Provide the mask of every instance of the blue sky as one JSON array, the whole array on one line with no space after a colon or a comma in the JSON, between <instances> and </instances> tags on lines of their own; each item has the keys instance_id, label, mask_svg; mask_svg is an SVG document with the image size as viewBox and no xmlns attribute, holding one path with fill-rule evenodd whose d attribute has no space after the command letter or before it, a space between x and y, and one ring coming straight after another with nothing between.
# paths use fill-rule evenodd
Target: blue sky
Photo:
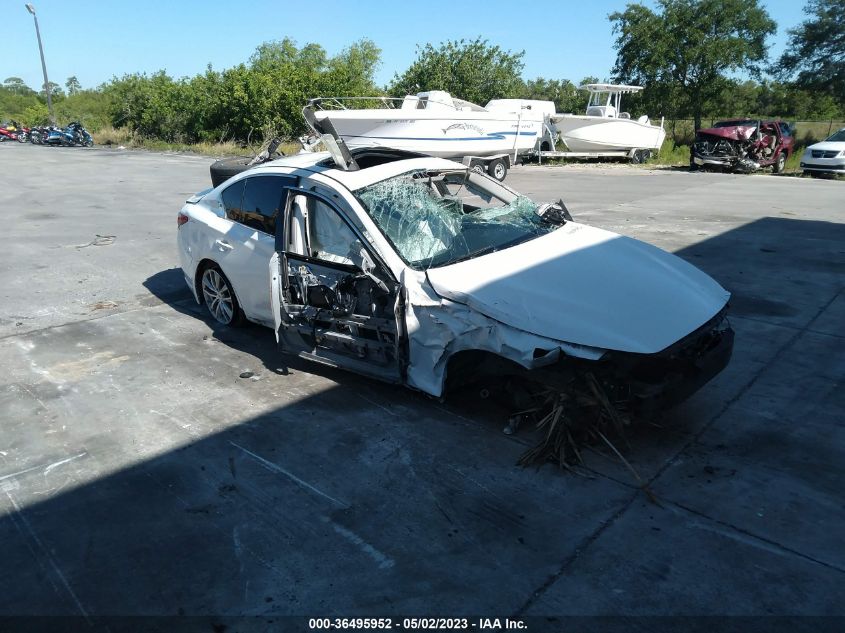
<instances>
[{"instance_id":1,"label":"blue sky","mask_svg":"<svg viewBox=\"0 0 845 633\"><path fill-rule=\"evenodd\" d=\"M291 37L301 44L317 42L333 55L363 36L373 40L382 50L382 65L376 76L382 85L413 62L417 45L480 36L511 51L525 51L524 77L566 78L576 82L585 76L608 77L614 61L613 39L607 15L626 6L625 0L531 0L526 2L497 0L474 2L430 0L412 2L375 0L302 2L254 0L239 2L216 0L147 0L143 2L120 0L33 0L39 19L50 80L63 85L68 76L76 75L86 89L128 72L151 72L162 69L177 77L201 73L208 63L220 70L247 60L257 45L264 41ZM41 71L33 23L23 0L2 2L5 29L0 40L0 81L10 76L22 77L32 88L41 85ZM783 50L787 29L803 21L804 0L762 0L779 29L769 52L774 58Z\"/></svg>"}]
</instances>

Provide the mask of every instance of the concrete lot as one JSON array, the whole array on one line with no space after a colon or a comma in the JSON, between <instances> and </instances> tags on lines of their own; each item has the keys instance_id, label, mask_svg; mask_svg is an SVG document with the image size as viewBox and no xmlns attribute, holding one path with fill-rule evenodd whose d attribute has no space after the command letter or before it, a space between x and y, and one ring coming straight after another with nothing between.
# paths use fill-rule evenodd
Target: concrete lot
<instances>
[{"instance_id":1,"label":"concrete lot","mask_svg":"<svg viewBox=\"0 0 845 633\"><path fill-rule=\"evenodd\" d=\"M220 330L194 305L176 267L175 216L184 198L208 185L208 158L92 149L56 149L0 144L0 171L8 176L0 192L4 239L0 275L0 614L85 614L530 615L845 615L845 183L804 179L585 167L520 167L510 172L508 183L541 201L563 197L576 219L652 242L696 264L734 293L731 319L737 334L734 359L726 371L663 421L663 428L645 427L632 434L628 458L660 498L651 504L618 462L590 454L587 477L564 475L552 468L523 470L513 465L531 438L502 435L503 414L468 395L441 404L406 390L282 357L268 328Z\"/></svg>"}]
</instances>

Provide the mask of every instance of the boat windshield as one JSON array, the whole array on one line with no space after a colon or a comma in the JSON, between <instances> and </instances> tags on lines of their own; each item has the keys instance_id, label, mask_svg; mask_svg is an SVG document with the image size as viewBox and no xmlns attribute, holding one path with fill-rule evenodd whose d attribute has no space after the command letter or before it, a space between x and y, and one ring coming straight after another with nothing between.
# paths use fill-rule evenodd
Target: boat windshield
<instances>
[{"instance_id":1,"label":"boat windshield","mask_svg":"<svg viewBox=\"0 0 845 633\"><path fill-rule=\"evenodd\" d=\"M538 205L487 177L468 170L449 171L417 171L404 174L361 189L355 193L367 212L407 264L418 271L443 266L507 248L553 231L563 223L538 214Z\"/></svg>"},{"instance_id":2,"label":"boat windshield","mask_svg":"<svg viewBox=\"0 0 845 633\"><path fill-rule=\"evenodd\" d=\"M459 110L479 112L486 112L489 111L485 108L464 100L463 99L453 98L453 101L456 109Z\"/></svg>"},{"instance_id":3,"label":"boat windshield","mask_svg":"<svg viewBox=\"0 0 845 633\"><path fill-rule=\"evenodd\" d=\"M609 104L609 92L591 92L588 107L600 106L604 106Z\"/></svg>"}]
</instances>

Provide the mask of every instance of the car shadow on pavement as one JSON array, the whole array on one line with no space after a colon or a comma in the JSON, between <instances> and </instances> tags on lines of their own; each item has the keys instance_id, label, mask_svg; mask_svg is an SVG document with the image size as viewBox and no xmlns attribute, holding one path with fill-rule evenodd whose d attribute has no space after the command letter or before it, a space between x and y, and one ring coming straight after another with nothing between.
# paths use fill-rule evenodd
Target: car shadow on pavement
<instances>
[{"instance_id":1,"label":"car shadow on pavement","mask_svg":"<svg viewBox=\"0 0 845 633\"><path fill-rule=\"evenodd\" d=\"M765 217L677 250L675 254L704 271L731 292L729 316L768 321L775 327L803 327L840 286L845 267L841 244L845 242L845 224L780 217ZM220 325L194 299L178 267L152 274L143 284L150 292L177 312L202 320L211 329L214 339L257 358L268 371L283 375L295 371L316 374L347 385L373 385L402 394L407 398L425 400L425 396L401 387L388 385L342 370L335 369L280 352L270 328L248 322L237 329ZM661 422L670 425L672 435L682 437L695 432L702 420L690 420L688 414L719 392L727 399L742 376L732 375L745 370L742 360L754 344L744 340L741 331L737 338L734 361L725 373L730 379L715 380L689 405L667 412ZM457 414L478 420L486 419L491 428L500 429L506 425L509 413L503 400L479 398L478 386L471 386L449 395L444 406ZM631 439L647 445L661 441L653 427L643 425L631 429ZM530 433L525 430L519 434L525 443L531 443Z\"/></svg>"},{"instance_id":2,"label":"car shadow on pavement","mask_svg":"<svg viewBox=\"0 0 845 633\"><path fill-rule=\"evenodd\" d=\"M372 390L390 392L412 402L427 402L432 400L428 395L401 386L385 383L341 369L337 369L285 353L279 348L271 329L262 325L247 321L236 327L223 326L211 316L204 305L199 305L186 285L181 268L173 268L156 273L142 283L152 295L175 311L205 323L211 331L210 339L256 358L266 370L279 375L288 375L298 372L313 374L353 388L367 387ZM492 429L501 430L506 425L510 412L505 406L503 399L487 397L489 390L471 382L450 393L448 399L443 406L457 415L470 419L488 422ZM527 444L529 440L524 437L514 438Z\"/></svg>"},{"instance_id":3,"label":"car shadow on pavement","mask_svg":"<svg viewBox=\"0 0 845 633\"><path fill-rule=\"evenodd\" d=\"M156 273L147 278L142 285L155 297L164 303L172 304L179 301L187 299L192 299L193 296L185 281L185 277L181 268L171 268Z\"/></svg>"},{"instance_id":4,"label":"car shadow on pavement","mask_svg":"<svg viewBox=\"0 0 845 633\"><path fill-rule=\"evenodd\" d=\"M211 331L211 338L234 349L252 356L259 360L265 369L280 375L288 375L296 370L318 375L339 383L350 384L366 383L388 389L400 389L403 394L414 394L403 387L396 387L360 376L356 374L305 360L280 350L275 339L272 329L259 324L244 320L241 325L234 327L222 325L211 316L204 305L199 305L186 285L182 270L176 267L156 273L143 282L144 287L162 303L179 313L201 321L206 324Z\"/></svg>"},{"instance_id":5,"label":"car shadow on pavement","mask_svg":"<svg viewBox=\"0 0 845 633\"><path fill-rule=\"evenodd\" d=\"M839 572L753 540L761 521L741 533L700 513L692 526L681 510L647 505L647 512L625 511L635 491L606 477L562 477L554 468L522 469L513 466L523 447L482 425L413 392L280 355L271 332L264 327L219 328L191 298L176 292L181 273L174 268L152 276L144 285L173 310L206 322L218 346L200 347L203 332L156 313L149 323L176 329L138 341L95 320L40 332L29 353L34 373L6 390L3 457L0 463L0 528L3 567L15 573L0 574L0 614L77 615L80 630L96 615L352 615L521 613L540 587L567 597L572 614L725 613L725 594L747 614L813 614L842 594ZM803 328L843 290L845 225L767 217L687 247L679 252L733 291L742 317L766 319L772 326L736 339L738 355L758 344L753 364L766 364L772 327ZM808 389L784 404L767 442L781 452L796 451L786 426L810 406L837 408L834 377L822 376L828 388ZM838 450L807 452L807 464L828 454L825 470L831 493L814 479L806 479L827 515L841 514L842 460ZM277 373L255 381L231 375L244 352ZM794 524L793 533L813 528L812 520L776 501L778 486L760 487ZM734 443L745 443L744 468L768 459L740 423ZM824 343L829 368L842 358L841 320ZM834 416L806 440L836 445ZM281 378L280 362L289 370L327 377L332 382ZM709 419L714 405L699 397L685 414ZM675 541L642 538L656 530L679 535ZM743 504L744 496L719 497L720 506ZM801 475L783 469L780 482L795 482ZM621 516L628 530L604 529ZM80 361L81 348L93 354L90 367ZM626 591L610 591L627 572ZM113 356L116 343L127 348L125 355ZM686 481L664 492L671 499ZM661 464L678 446L654 458ZM594 572L578 571L592 561Z\"/></svg>"}]
</instances>

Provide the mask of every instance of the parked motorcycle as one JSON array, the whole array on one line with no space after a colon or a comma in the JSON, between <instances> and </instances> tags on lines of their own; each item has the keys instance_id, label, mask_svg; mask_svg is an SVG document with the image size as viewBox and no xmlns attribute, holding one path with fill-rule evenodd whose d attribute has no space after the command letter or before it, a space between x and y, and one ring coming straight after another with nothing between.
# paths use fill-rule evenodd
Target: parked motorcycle
<instances>
[{"instance_id":1,"label":"parked motorcycle","mask_svg":"<svg viewBox=\"0 0 845 633\"><path fill-rule=\"evenodd\" d=\"M55 130L60 133L62 129L57 127L40 125L40 126L32 128L29 132L29 142L35 145L42 145L49 135L51 130Z\"/></svg>"},{"instance_id":2,"label":"parked motorcycle","mask_svg":"<svg viewBox=\"0 0 845 633\"><path fill-rule=\"evenodd\" d=\"M89 147L93 146L93 139L89 132L78 122L73 122L63 129L57 128L49 128L47 135L42 142L48 145L75 146L77 145Z\"/></svg>"},{"instance_id":3,"label":"parked motorcycle","mask_svg":"<svg viewBox=\"0 0 845 633\"><path fill-rule=\"evenodd\" d=\"M29 128L23 128L13 121L0 127L0 142L8 140L14 140L23 143L29 141Z\"/></svg>"}]
</instances>

